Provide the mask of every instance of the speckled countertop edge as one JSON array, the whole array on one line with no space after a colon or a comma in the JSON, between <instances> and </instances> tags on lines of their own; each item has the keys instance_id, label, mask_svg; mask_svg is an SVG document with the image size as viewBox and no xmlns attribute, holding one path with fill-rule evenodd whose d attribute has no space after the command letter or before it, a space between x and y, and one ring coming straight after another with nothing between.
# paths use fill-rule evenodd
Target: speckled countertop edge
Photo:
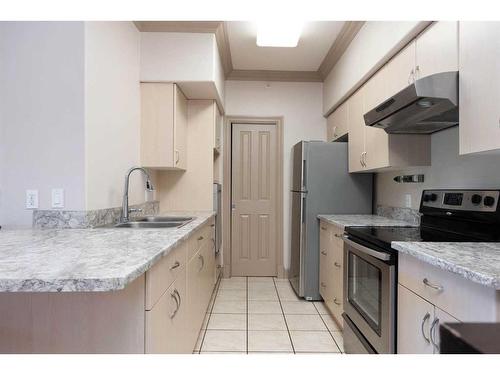
<instances>
[{"instance_id":1,"label":"speckled countertop edge","mask_svg":"<svg viewBox=\"0 0 500 375\"><path fill-rule=\"evenodd\" d=\"M211 211L200 212L179 211L162 213L162 215L184 215L195 216L196 219L177 229L167 231L160 229L131 229L99 228L93 229L5 230L0 232L0 292L99 292L121 290L152 267L156 262L189 238L192 233L205 224L216 214ZM68 264L64 264L65 246L73 248L73 254L67 258ZM40 263L32 265L34 272L30 272L30 256ZM82 266L83 270L77 268L71 276L71 267ZM85 269L89 269L89 277L84 277ZM39 277L38 273L44 272L48 277ZM107 260L113 263L108 268ZM92 242L99 245L92 248ZM37 265L43 269L36 269Z\"/></svg>"},{"instance_id":2,"label":"speckled countertop edge","mask_svg":"<svg viewBox=\"0 0 500 375\"><path fill-rule=\"evenodd\" d=\"M317 216L318 218L334 225L344 228L350 226L406 226L417 227L420 225L401 220L393 219L377 215L367 214L338 214L330 215L322 214Z\"/></svg>"}]
</instances>

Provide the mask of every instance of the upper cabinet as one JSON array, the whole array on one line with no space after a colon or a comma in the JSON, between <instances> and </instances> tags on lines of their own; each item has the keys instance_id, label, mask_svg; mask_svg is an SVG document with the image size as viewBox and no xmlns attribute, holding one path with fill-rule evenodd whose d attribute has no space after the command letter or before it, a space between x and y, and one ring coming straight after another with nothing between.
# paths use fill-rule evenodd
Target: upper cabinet
<instances>
[{"instance_id":1,"label":"upper cabinet","mask_svg":"<svg viewBox=\"0 0 500 375\"><path fill-rule=\"evenodd\" d=\"M327 119L327 141L330 142L334 141L347 135L349 130L348 123L348 111L347 102L343 102Z\"/></svg>"},{"instance_id":2,"label":"upper cabinet","mask_svg":"<svg viewBox=\"0 0 500 375\"><path fill-rule=\"evenodd\" d=\"M415 42L415 79L419 79L437 73L458 70L458 22L455 21L451 22L440 21L433 24L418 37Z\"/></svg>"},{"instance_id":3,"label":"upper cabinet","mask_svg":"<svg viewBox=\"0 0 500 375\"><path fill-rule=\"evenodd\" d=\"M347 103L349 110L349 172L372 172L387 169L392 169L413 166L425 166L430 165L430 135L411 135L389 134L382 129L364 125L364 114L379 104L389 96L388 92L390 71L386 65L380 70L362 87L352 96L348 99Z\"/></svg>"},{"instance_id":4,"label":"upper cabinet","mask_svg":"<svg viewBox=\"0 0 500 375\"><path fill-rule=\"evenodd\" d=\"M415 77L415 64L416 54L415 47L416 43L413 41L389 61L386 66L386 79L385 83L388 96L382 99L383 100L388 98L388 97L397 93L409 85L412 84ZM380 101L370 108L372 108L381 103Z\"/></svg>"},{"instance_id":5,"label":"upper cabinet","mask_svg":"<svg viewBox=\"0 0 500 375\"><path fill-rule=\"evenodd\" d=\"M460 43L459 109L460 123L459 127L460 149L460 154L467 154L499 150L500 146L500 72L498 60L500 53L500 22L460 22Z\"/></svg>"},{"instance_id":6,"label":"upper cabinet","mask_svg":"<svg viewBox=\"0 0 500 375\"><path fill-rule=\"evenodd\" d=\"M141 83L141 162L142 166L154 169L172 169L185 170L187 166L187 114L188 110L186 98L176 84L168 83Z\"/></svg>"}]
</instances>

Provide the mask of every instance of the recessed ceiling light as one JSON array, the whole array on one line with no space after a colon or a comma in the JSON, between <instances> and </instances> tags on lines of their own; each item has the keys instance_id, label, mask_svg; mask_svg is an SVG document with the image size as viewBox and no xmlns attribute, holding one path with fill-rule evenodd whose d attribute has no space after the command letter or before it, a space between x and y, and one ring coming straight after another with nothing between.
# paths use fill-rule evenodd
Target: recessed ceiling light
<instances>
[{"instance_id":1,"label":"recessed ceiling light","mask_svg":"<svg viewBox=\"0 0 500 375\"><path fill-rule=\"evenodd\" d=\"M298 43L304 22L291 20L286 21L276 20L271 21L257 21L257 36L256 45L262 47L296 47Z\"/></svg>"}]
</instances>

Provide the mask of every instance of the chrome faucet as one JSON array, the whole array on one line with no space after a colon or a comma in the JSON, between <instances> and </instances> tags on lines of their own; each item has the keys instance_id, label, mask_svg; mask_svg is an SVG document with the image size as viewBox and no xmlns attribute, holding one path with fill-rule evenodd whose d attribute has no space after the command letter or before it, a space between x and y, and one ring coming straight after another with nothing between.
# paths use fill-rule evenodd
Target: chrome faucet
<instances>
[{"instance_id":1,"label":"chrome faucet","mask_svg":"<svg viewBox=\"0 0 500 375\"><path fill-rule=\"evenodd\" d=\"M146 182L146 188L149 192L155 190L151 181L149 173L145 169L141 167L131 167L127 172L125 176L124 191L122 209L122 213L121 222L129 222L129 213L134 212L139 212L143 210L139 209L129 209L128 195L129 185L129 179L132 172L136 170L141 170L147 179Z\"/></svg>"}]
</instances>

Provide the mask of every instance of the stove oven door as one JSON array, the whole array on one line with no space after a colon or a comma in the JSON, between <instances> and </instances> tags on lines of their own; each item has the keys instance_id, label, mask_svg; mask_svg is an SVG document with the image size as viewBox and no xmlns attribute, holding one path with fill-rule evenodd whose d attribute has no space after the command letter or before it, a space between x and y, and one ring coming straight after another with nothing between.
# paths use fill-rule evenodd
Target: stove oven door
<instances>
[{"instance_id":1,"label":"stove oven door","mask_svg":"<svg viewBox=\"0 0 500 375\"><path fill-rule=\"evenodd\" d=\"M396 268L395 256L387 252L363 245L349 238L345 238L344 277L344 307L345 313L355 326L377 353L395 353L395 308L396 280L395 276ZM350 352L347 346L346 353Z\"/></svg>"}]
</instances>

